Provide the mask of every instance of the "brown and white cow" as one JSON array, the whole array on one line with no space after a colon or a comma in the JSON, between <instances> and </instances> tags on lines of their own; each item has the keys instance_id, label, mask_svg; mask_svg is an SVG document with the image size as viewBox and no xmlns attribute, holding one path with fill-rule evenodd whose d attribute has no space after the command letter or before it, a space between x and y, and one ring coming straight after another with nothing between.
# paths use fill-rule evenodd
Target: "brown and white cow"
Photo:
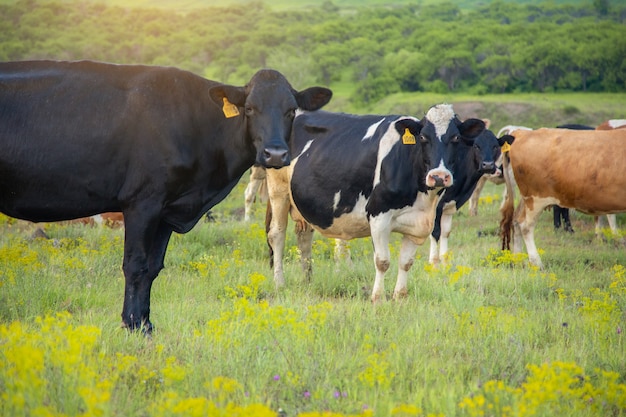
<instances>
[{"instance_id":1,"label":"brown and white cow","mask_svg":"<svg viewBox=\"0 0 626 417\"><path fill-rule=\"evenodd\" d=\"M531 263L539 267L543 266L534 241L534 229L539 216L545 207L553 204L576 209L586 214L597 215L617 213L626 211L626 166L623 162L626 158L626 130L598 131L584 131L542 128L530 131L516 130L507 136L507 141L512 143L508 155L504 160L504 172L507 189L507 198L502 209L501 229L503 249L508 249L510 245L512 227L514 228L513 243L513 252L521 252L521 243L519 236L523 237ZM521 196L518 207L514 210L514 190L508 170L509 162Z\"/></svg>"},{"instance_id":2,"label":"brown and white cow","mask_svg":"<svg viewBox=\"0 0 626 417\"><path fill-rule=\"evenodd\" d=\"M59 222L62 224L70 225L71 224L80 224L90 226L94 226L98 225L107 226L113 228L118 228L124 226L124 220L122 212L106 212L88 217L83 217L75 219Z\"/></svg>"},{"instance_id":3,"label":"brown and white cow","mask_svg":"<svg viewBox=\"0 0 626 417\"><path fill-rule=\"evenodd\" d=\"M597 126L595 130L605 130L622 129L626 129L626 119L612 119L604 122ZM609 214L605 217L607 217L608 224L613 236L619 236L619 231L618 229L616 215L614 214ZM602 225L602 221L600 216L595 216L595 231L597 236L601 236Z\"/></svg>"}]
</instances>

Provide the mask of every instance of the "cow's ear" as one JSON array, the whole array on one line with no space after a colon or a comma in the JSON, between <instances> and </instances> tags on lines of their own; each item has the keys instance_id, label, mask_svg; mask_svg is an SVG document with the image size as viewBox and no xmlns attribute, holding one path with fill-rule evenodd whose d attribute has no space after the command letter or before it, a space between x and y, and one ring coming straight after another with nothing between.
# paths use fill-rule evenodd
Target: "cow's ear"
<instances>
[{"instance_id":1,"label":"cow's ear","mask_svg":"<svg viewBox=\"0 0 626 417\"><path fill-rule=\"evenodd\" d=\"M209 95L212 100L221 108L224 104L224 97L229 102L233 104L238 107L244 107L246 98L245 91L244 87L238 87L226 85L220 85L209 89Z\"/></svg>"},{"instance_id":2,"label":"cow's ear","mask_svg":"<svg viewBox=\"0 0 626 417\"><path fill-rule=\"evenodd\" d=\"M299 108L303 110L312 111L318 110L328 103L332 97L332 90L322 87L311 87L294 94Z\"/></svg>"},{"instance_id":3,"label":"cow's ear","mask_svg":"<svg viewBox=\"0 0 626 417\"><path fill-rule=\"evenodd\" d=\"M408 118L404 118L397 121L396 120L395 127L399 135L403 135L405 132L407 128L413 136L417 136L420 134L422 127L421 121Z\"/></svg>"},{"instance_id":4,"label":"cow's ear","mask_svg":"<svg viewBox=\"0 0 626 417\"><path fill-rule=\"evenodd\" d=\"M510 135L506 134L508 135L505 135L500 138L498 138L498 142L500 146L502 146L506 143L510 145L514 142L515 138L514 136Z\"/></svg>"},{"instance_id":5,"label":"cow's ear","mask_svg":"<svg viewBox=\"0 0 626 417\"><path fill-rule=\"evenodd\" d=\"M485 122L482 120L474 118L470 118L461 123L458 127L459 131L463 137L471 139L475 138L482 133L485 129Z\"/></svg>"}]
</instances>

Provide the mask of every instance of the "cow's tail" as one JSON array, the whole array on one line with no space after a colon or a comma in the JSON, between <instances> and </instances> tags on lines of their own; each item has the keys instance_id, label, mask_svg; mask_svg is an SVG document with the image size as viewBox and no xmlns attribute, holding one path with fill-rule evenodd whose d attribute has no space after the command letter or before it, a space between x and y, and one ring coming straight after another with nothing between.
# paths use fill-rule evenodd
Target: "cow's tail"
<instances>
[{"instance_id":1,"label":"cow's tail","mask_svg":"<svg viewBox=\"0 0 626 417\"><path fill-rule=\"evenodd\" d=\"M274 269L274 261L273 257L274 253L268 237L270 229L271 222L273 217L271 205L269 199L267 201L265 221L266 240L269 250L269 259L270 269ZM263 182L266 183L266 181Z\"/></svg>"},{"instance_id":2,"label":"cow's tail","mask_svg":"<svg viewBox=\"0 0 626 417\"><path fill-rule=\"evenodd\" d=\"M501 214L500 229L500 234L502 241L502 250L510 250L510 244L513 227L514 208L515 192L512 183L512 171L510 168L510 159L508 149L503 152L503 174L506 186L506 198L500 210ZM506 142L503 148L506 148L508 144L512 143L514 137L507 137Z\"/></svg>"}]
</instances>

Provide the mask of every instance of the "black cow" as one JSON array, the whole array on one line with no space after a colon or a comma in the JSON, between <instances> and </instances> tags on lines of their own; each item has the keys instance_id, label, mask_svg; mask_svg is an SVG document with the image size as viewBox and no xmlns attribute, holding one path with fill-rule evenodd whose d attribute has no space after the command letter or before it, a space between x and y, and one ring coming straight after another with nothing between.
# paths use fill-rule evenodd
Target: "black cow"
<instances>
[{"instance_id":1,"label":"black cow","mask_svg":"<svg viewBox=\"0 0 626 417\"><path fill-rule=\"evenodd\" d=\"M125 222L124 262L125 292L122 320L126 327L151 332L152 325L149 319L151 286L162 267L171 232L186 233L193 227L202 215L226 196L255 161L266 167L278 168L290 164L287 141L291 133L293 119L297 108L315 110L327 103L331 96L330 90L316 86L298 93L278 71L265 70L258 71L244 88L226 85L174 68L106 64L86 61L76 62L37 61L0 63L0 211L10 216L37 222L65 220L110 211L123 211Z\"/></svg>"},{"instance_id":2,"label":"black cow","mask_svg":"<svg viewBox=\"0 0 626 417\"><path fill-rule=\"evenodd\" d=\"M376 277L371 297L374 302L384 297L383 278L390 264L389 238L392 232L402 233L403 239L394 298L405 296L407 289L407 273L413 263L417 246L423 243L432 231L436 207L443 189L452 185L455 157L461 141L471 141L484 130L484 122L475 118L461 123L454 113L451 105L439 105L430 109L422 121L409 116L348 115L323 112L305 113L296 117L290 149L295 158L290 167L266 172L272 217L267 239L274 250L275 281L277 285L283 285L282 260L287 219L289 210L297 224L297 234L304 268L310 267L312 227L326 237L348 239L371 236L374 244ZM290 192L295 206L290 206Z\"/></svg>"},{"instance_id":3,"label":"black cow","mask_svg":"<svg viewBox=\"0 0 626 417\"><path fill-rule=\"evenodd\" d=\"M436 264L443 261L448 250L448 239L452 226L452 216L468 201L482 176L496 173L496 161L500 155L500 148L504 142L498 139L492 131L485 129L466 150L457 153L457 159L454 170L454 184L446 190L437 206L434 228L431 234L431 241L429 263Z\"/></svg>"}]
</instances>

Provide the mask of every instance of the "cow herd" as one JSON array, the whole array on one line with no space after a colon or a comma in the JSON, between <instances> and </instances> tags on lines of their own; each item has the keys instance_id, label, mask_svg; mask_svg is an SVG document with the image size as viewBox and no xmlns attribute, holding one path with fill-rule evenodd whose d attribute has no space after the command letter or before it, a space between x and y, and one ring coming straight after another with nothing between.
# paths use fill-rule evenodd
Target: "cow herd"
<instances>
[{"instance_id":1,"label":"cow herd","mask_svg":"<svg viewBox=\"0 0 626 417\"><path fill-rule=\"evenodd\" d=\"M244 87L227 85L172 68L90 62L31 61L0 64L0 213L35 222L62 221L113 212L124 217L125 235L123 264L125 291L122 318L124 326L150 333L150 290L161 268L171 233L187 233L207 211L224 199L253 164L253 175L245 193L247 221L251 218L249 208L258 188L267 185L267 239L271 249L275 285L285 285L282 261L289 215L295 221L303 268L310 275L313 231L342 241L372 236L375 276L371 301L384 299L384 276L391 264L389 244L391 232L402 234L394 299L406 296L408 275L418 246L430 239L430 262L436 264L445 259L453 214L470 199L484 180L503 171L508 193L502 209L503 244L508 246L514 229L513 248L520 251L523 236L531 263L542 266L532 237L538 214L547 206L556 204L596 215L626 212L626 129L591 131L558 129L515 130L496 136L482 119L459 119L451 104L434 104L421 119L411 115L356 115L319 110L331 100L331 90L314 86L298 92L277 70L259 70ZM522 198L516 212L513 208L514 178Z\"/></svg>"}]
</instances>

